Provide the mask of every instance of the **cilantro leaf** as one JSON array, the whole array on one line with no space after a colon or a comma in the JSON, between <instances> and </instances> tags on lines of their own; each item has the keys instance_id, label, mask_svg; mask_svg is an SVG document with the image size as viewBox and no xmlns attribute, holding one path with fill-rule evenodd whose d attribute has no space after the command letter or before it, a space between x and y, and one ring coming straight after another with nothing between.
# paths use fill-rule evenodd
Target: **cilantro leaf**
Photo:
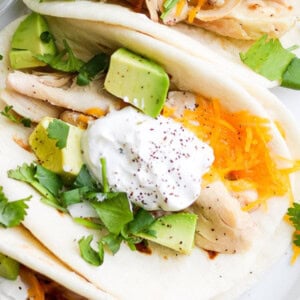
<instances>
[{"instance_id":1,"label":"cilantro leaf","mask_svg":"<svg viewBox=\"0 0 300 300\"><path fill-rule=\"evenodd\" d=\"M271 39L267 42L267 35L264 35L258 40L250 47L246 53L240 53L240 57L243 62L256 72L271 80L281 80L283 74L292 60L296 55L283 48L279 40L277 39Z\"/></svg>"},{"instance_id":2,"label":"cilantro leaf","mask_svg":"<svg viewBox=\"0 0 300 300\"><path fill-rule=\"evenodd\" d=\"M300 90L300 59L298 58L294 58L289 65L286 71L284 72L282 80L281 86L294 89L296 90Z\"/></svg>"},{"instance_id":3,"label":"cilantro leaf","mask_svg":"<svg viewBox=\"0 0 300 300\"><path fill-rule=\"evenodd\" d=\"M113 255L117 253L119 251L122 240L123 240L122 237L123 236L117 235L110 233L102 238L101 241L103 244L107 246L112 253Z\"/></svg>"},{"instance_id":4,"label":"cilantro leaf","mask_svg":"<svg viewBox=\"0 0 300 300\"><path fill-rule=\"evenodd\" d=\"M3 187L0 187L0 225L6 227L12 227L17 226L23 221L26 214L26 210L28 207L26 203L31 197L32 196L30 196L26 198L11 202L10 203L3 192Z\"/></svg>"},{"instance_id":5,"label":"cilantro leaf","mask_svg":"<svg viewBox=\"0 0 300 300\"><path fill-rule=\"evenodd\" d=\"M85 261L92 265L96 266L100 266L103 262L103 254L104 254L102 250L98 252L93 249L90 245L93 239L93 237L94 236L90 235L89 236L81 238L78 243L79 245L81 256Z\"/></svg>"},{"instance_id":6,"label":"cilantro leaf","mask_svg":"<svg viewBox=\"0 0 300 300\"><path fill-rule=\"evenodd\" d=\"M41 55L36 55L35 57L39 60L45 63L53 68L53 69L65 72L69 72L71 73L78 72L84 64L84 62L76 57L75 56L72 50L68 44L66 40L63 40L64 45L64 49L59 53L54 55L49 54Z\"/></svg>"},{"instance_id":7,"label":"cilantro leaf","mask_svg":"<svg viewBox=\"0 0 300 300\"><path fill-rule=\"evenodd\" d=\"M36 171L36 166L33 164L29 165L25 163L20 167L17 167L17 169L8 171L8 177L17 180L22 181L28 183L33 187L47 199L46 203L52 203L54 207L60 207L60 203L58 201L54 196L47 188L37 181L35 177ZM60 209L63 210L63 208Z\"/></svg>"},{"instance_id":8,"label":"cilantro leaf","mask_svg":"<svg viewBox=\"0 0 300 300\"><path fill-rule=\"evenodd\" d=\"M108 198L101 202L93 202L92 205L96 211L100 218L103 223L111 233L118 235L124 226L128 223L133 220L133 214L130 208L129 202L126 193L115 193L115 196Z\"/></svg>"},{"instance_id":9,"label":"cilantro leaf","mask_svg":"<svg viewBox=\"0 0 300 300\"><path fill-rule=\"evenodd\" d=\"M47 129L48 133L48 137L51 139L53 139L57 140L56 146L60 149L62 149L66 147L67 141L68 136L70 127L64 122L60 120L56 119L54 119L49 125Z\"/></svg>"},{"instance_id":10,"label":"cilantro leaf","mask_svg":"<svg viewBox=\"0 0 300 300\"><path fill-rule=\"evenodd\" d=\"M55 173L47 169L40 165L36 165L36 172L34 176L38 181L38 182L49 190L54 196L58 196L60 189L62 189L63 183L61 178Z\"/></svg>"},{"instance_id":11,"label":"cilantro leaf","mask_svg":"<svg viewBox=\"0 0 300 300\"><path fill-rule=\"evenodd\" d=\"M77 84L81 86L84 86L89 84L94 78L98 73L106 71L109 65L109 56L106 54L103 53L96 55L86 63L80 68L79 73L77 77Z\"/></svg>"},{"instance_id":12,"label":"cilantro leaf","mask_svg":"<svg viewBox=\"0 0 300 300\"><path fill-rule=\"evenodd\" d=\"M97 229L100 230L104 228L104 225L96 222L89 219L84 218L80 218L76 217L77 218L73 218L73 221L87 228L93 229Z\"/></svg>"},{"instance_id":13,"label":"cilantro leaf","mask_svg":"<svg viewBox=\"0 0 300 300\"><path fill-rule=\"evenodd\" d=\"M88 187L80 187L82 188L77 188L72 190L66 191L61 194L61 200L62 204L64 207L68 207L70 205L82 202L83 199L85 194L90 191Z\"/></svg>"},{"instance_id":14,"label":"cilantro leaf","mask_svg":"<svg viewBox=\"0 0 300 300\"><path fill-rule=\"evenodd\" d=\"M100 160L102 173L102 181L103 191L104 193L108 193L109 191L109 185L107 177L107 173L106 160L105 158L101 158Z\"/></svg>"},{"instance_id":15,"label":"cilantro leaf","mask_svg":"<svg viewBox=\"0 0 300 300\"><path fill-rule=\"evenodd\" d=\"M0 54L0 62L3 58L3 55Z\"/></svg>"},{"instance_id":16,"label":"cilantro leaf","mask_svg":"<svg viewBox=\"0 0 300 300\"><path fill-rule=\"evenodd\" d=\"M155 218L147 211L141 208L140 208L134 216L134 218L127 226L128 233L135 234L141 232L147 231L151 225L152 225L155 220Z\"/></svg>"},{"instance_id":17,"label":"cilantro leaf","mask_svg":"<svg viewBox=\"0 0 300 300\"><path fill-rule=\"evenodd\" d=\"M5 107L2 112L1 110L1 115L5 116L7 118L11 121L18 124L23 124L24 127L31 127L32 123L32 121L28 118L21 117L16 114L13 110L13 106L5 106Z\"/></svg>"},{"instance_id":18,"label":"cilantro leaf","mask_svg":"<svg viewBox=\"0 0 300 300\"><path fill-rule=\"evenodd\" d=\"M97 184L93 177L90 174L86 165L83 165L73 184L73 186L76 188L87 187L91 190L89 191L96 191L97 189Z\"/></svg>"},{"instance_id":19,"label":"cilantro leaf","mask_svg":"<svg viewBox=\"0 0 300 300\"><path fill-rule=\"evenodd\" d=\"M288 215L290 220L293 224L296 230L300 230L300 204L298 203L294 203L293 206L288 209L288 213L286 214Z\"/></svg>"}]
</instances>

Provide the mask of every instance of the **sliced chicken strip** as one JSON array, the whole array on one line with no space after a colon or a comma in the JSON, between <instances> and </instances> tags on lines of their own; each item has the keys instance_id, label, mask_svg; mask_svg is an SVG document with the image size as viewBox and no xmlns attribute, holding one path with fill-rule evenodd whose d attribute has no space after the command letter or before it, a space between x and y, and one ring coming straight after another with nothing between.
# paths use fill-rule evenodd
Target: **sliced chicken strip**
<instances>
[{"instance_id":1,"label":"sliced chicken strip","mask_svg":"<svg viewBox=\"0 0 300 300\"><path fill-rule=\"evenodd\" d=\"M59 117L62 111L62 109L58 107L52 105L46 102L42 101L23 95L11 90L6 89L0 92L0 99L4 101L8 106L13 106L13 110L17 113L22 116L30 119L34 122L38 123L43 117L47 116L55 118Z\"/></svg>"},{"instance_id":2,"label":"sliced chicken strip","mask_svg":"<svg viewBox=\"0 0 300 300\"><path fill-rule=\"evenodd\" d=\"M251 245L254 238L255 238L257 229L249 213L242 211L239 202L235 197L231 196L222 182L217 181L203 188L200 196L191 208L193 212L198 215L198 221L196 230L195 243L198 247L222 253L239 253L248 249Z\"/></svg>"},{"instance_id":3,"label":"sliced chicken strip","mask_svg":"<svg viewBox=\"0 0 300 300\"><path fill-rule=\"evenodd\" d=\"M120 108L122 104L121 100L115 98L104 91L103 84L103 79L101 78L92 82L87 86L83 87L79 86L74 83L70 86L56 87L49 85L49 78L47 78L47 83L44 79L37 75L29 74L17 71L9 74L7 78L7 87L16 91L21 94L48 102L53 105L85 113L100 110L106 112Z\"/></svg>"},{"instance_id":4,"label":"sliced chicken strip","mask_svg":"<svg viewBox=\"0 0 300 300\"><path fill-rule=\"evenodd\" d=\"M204 28L225 36L232 37L237 39L254 40L260 38L263 34L267 34L271 37L276 38L280 37L295 25L298 12L296 7L295 0L286 1L272 0L242 0L240 4L232 9L230 13L223 17L212 21L203 21L200 16L195 18L193 23Z\"/></svg>"}]
</instances>

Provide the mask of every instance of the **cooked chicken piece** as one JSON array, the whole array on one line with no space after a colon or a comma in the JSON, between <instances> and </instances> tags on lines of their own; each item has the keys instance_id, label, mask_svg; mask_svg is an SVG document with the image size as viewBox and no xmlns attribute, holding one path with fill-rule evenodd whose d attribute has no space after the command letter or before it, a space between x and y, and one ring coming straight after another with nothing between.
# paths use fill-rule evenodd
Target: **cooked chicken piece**
<instances>
[{"instance_id":1,"label":"cooked chicken piece","mask_svg":"<svg viewBox=\"0 0 300 300\"><path fill-rule=\"evenodd\" d=\"M103 88L103 78L92 81L88 86L81 87L75 83L58 87L53 86L54 83L50 80L52 75L47 76L47 80L42 76L15 71L15 72L9 74L7 78L7 87L19 93L30 97L48 102L53 105L85 113L93 115L93 112L100 110L106 112L121 108L122 102L105 92ZM55 77L52 81L56 81Z\"/></svg>"},{"instance_id":2,"label":"cooked chicken piece","mask_svg":"<svg viewBox=\"0 0 300 300\"><path fill-rule=\"evenodd\" d=\"M295 0L242 0L240 4L236 6L227 14L224 17L210 21L205 21L201 18L200 11L193 21L194 24L222 35L238 39L251 40L255 40L259 38L264 34L267 34L271 37L276 38L280 37L291 28L295 25L297 17L296 16L299 12L294 4Z\"/></svg>"},{"instance_id":3,"label":"cooked chicken piece","mask_svg":"<svg viewBox=\"0 0 300 300\"><path fill-rule=\"evenodd\" d=\"M23 95L11 90L6 89L0 92L0 99L4 101L7 105L12 106L14 111L20 115L27 118L31 119L31 121L38 123L43 117L47 116L55 118L59 116L62 111L62 109L52 105L46 102L42 101Z\"/></svg>"},{"instance_id":4,"label":"cooked chicken piece","mask_svg":"<svg viewBox=\"0 0 300 300\"><path fill-rule=\"evenodd\" d=\"M84 114L72 111L65 111L58 117L62 120L68 123L81 128L84 129L86 129L90 121L95 120L95 118Z\"/></svg>"},{"instance_id":5,"label":"cooked chicken piece","mask_svg":"<svg viewBox=\"0 0 300 300\"><path fill-rule=\"evenodd\" d=\"M195 243L198 247L222 253L238 253L247 250L250 246L255 235L256 227L249 214L249 213L242 211L239 201L230 194L222 182L218 181L206 186L202 191L200 196L190 209L199 216L196 230Z\"/></svg>"},{"instance_id":6,"label":"cooked chicken piece","mask_svg":"<svg viewBox=\"0 0 300 300\"><path fill-rule=\"evenodd\" d=\"M194 93L178 91L172 91L168 93L166 104L167 105L175 109L174 114L177 117L182 117L185 109L192 110L196 109L196 102L195 95Z\"/></svg>"}]
</instances>

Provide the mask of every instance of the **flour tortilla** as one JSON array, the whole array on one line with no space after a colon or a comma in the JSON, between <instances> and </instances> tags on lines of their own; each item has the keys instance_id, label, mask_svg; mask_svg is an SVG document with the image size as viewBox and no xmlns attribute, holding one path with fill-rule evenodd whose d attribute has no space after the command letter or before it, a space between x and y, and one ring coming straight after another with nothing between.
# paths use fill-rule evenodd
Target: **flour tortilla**
<instances>
[{"instance_id":1,"label":"flour tortilla","mask_svg":"<svg viewBox=\"0 0 300 300\"><path fill-rule=\"evenodd\" d=\"M6 170L13 169L25 162L30 163L35 159L33 155L16 144L12 139L16 136L26 141L28 134L28 130L0 118L0 157L1 163L0 180L9 199L18 199L30 194L34 196L29 203L28 214L23 224L38 240L65 264L99 288L118 298L127 299L136 299L142 297L146 299L208 299L224 296L237 286L244 286L234 294L239 295L247 286L241 285L243 281L248 282L246 278L254 265L260 270L260 266L267 267L275 257L266 257L262 264L258 258L264 249L276 248L275 239L270 239L282 223L282 218L289 204L287 197L276 198L268 200L268 210L260 209L251 213L261 232L247 253L230 255L219 255L213 260L208 259L206 251L195 248L190 256L177 255L173 251L151 244L152 255L148 256L142 253L130 251L128 247L123 245L118 253L114 257L107 254L103 265L97 268L86 263L80 256L77 241L83 237L93 233L97 240L98 233L74 223L71 218L40 202L40 195L23 183L7 178ZM111 51L123 46L159 62L171 76L173 84L180 89L197 93L207 97L220 99L222 105L232 111L246 110L255 115L275 120L282 115L287 115L283 108L274 103L268 91L261 92L266 105L273 107L274 113L268 113L250 88L246 89L216 69L208 62L193 57L151 36L135 30L107 23L82 20L47 17L50 28L59 45L65 37L80 57L88 57L102 50ZM271 131L274 137L270 145L275 154L291 159L300 156L299 144L286 143L274 123L271 123ZM17 23L21 21L19 21L8 27L0 37L3 41L2 54L6 57L9 50L8 45ZM286 129L287 141L298 140L298 131L288 119L282 125ZM282 249L287 247L290 233L282 232L276 242L282 242ZM4 77L9 70L6 59L0 65ZM293 187L296 179L297 173L291 180ZM1 78L0 82L4 83L5 79ZM278 248L275 253L280 254Z\"/></svg>"}]
</instances>

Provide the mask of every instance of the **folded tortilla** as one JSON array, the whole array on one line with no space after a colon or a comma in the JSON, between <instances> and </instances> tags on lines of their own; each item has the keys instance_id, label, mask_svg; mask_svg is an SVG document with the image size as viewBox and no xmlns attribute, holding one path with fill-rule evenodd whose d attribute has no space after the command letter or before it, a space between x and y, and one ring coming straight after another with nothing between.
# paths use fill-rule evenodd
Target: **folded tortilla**
<instances>
[{"instance_id":1,"label":"folded tortilla","mask_svg":"<svg viewBox=\"0 0 300 300\"><path fill-rule=\"evenodd\" d=\"M26 143L30 130L11 123L1 117L0 122L0 155L1 165L0 180L9 199L18 199L28 195L34 195L28 203L29 208L23 224L38 240L64 264L86 279L101 291L97 299L105 298L102 291L113 297L124 299L134 299L142 297L146 299L211 299L217 297L225 297L226 293L233 293L235 297L242 293L248 286L248 276L254 267L258 274L286 249L290 241L291 229L279 230L283 223L282 219L289 205L289 195L268 199L268 209L262 207L248 213L258 232L253 243L247 251L234 254L220 254L213 259L209 259L206 251L196 247L189 256L178 255L174 252L157 245L151 244L152 255L148 255L138 252L132 252L125 244L115 256L107 255L102 266L97 268L86 263L80 256L77 241L90 234L100 238L100 233L83 227L74 223L69 215L62 214L53 208L46 205L40 201L40 195L27 185L7 178L7 170L14 169L25 162L30 163L35 160L35 156L16 143L16 138ZM108 20L104 13L94 21L52 17L47 17L51 33L55 36L58 45L62 45L62 40L66 38L79 57L86 58L104 50L109 53L120 47L125 47L159 63L170 76L172 85L181 91L188 91L210 99L218 99L223 107L233 112L245 110L252 114L269 120L269 125L272 138L269 146L274 156L280 156L292 161L300 157L299 131L290 115L268 91L258 86L249 84L247 88L237 84L235 80L227 76L209 62L195 58L171 45L150 35ZM9 41L20 20L17 21L0 34L0 51L5 58L0 63L1 74L0 79L1 88L5 88L6 77L11 70L8 63ZM290 183L294 191L299 181L299 174L292 174ZM270 254L270 249L275 249L274 254L262 260L258 258L263 251ZM275 123L279 122L285 134L280 133ZM278 231L278 239L270 238ZM283 247L277 247L278 240ZM234 291L238 285L243 288ZM70 282L71 290L74 283Z\"/></svg>"},{"instance_id":2,"label":"folded tortilla","mask_svg":"<svg viewBox=\"0 0 300 300\"><path fill-rule=\"evenodd\" d=\"M287 48L299 43L299 28L296 23L300 15L299 1L293 0L270 0L266 1L256 0L226 1L201 1L211 3L224 2L225 7L230 2L239 2L228 15L224 15L221 19L205 22L195 19L195 23L202 27L192 26L196 24L177 23L172 27L168 22L164 25L160 24L156 18L149 19L143 12L135 13L130 5L128 9L124 7L133 1L124 1L121 6L114 3L105 2L80 0L75 2L59 1L40 2L33 0L24 0L25 4L34 11L44 14L62 17L84 19L98 21L105 20L114 24L141 31L181 49L195 56L208 61L241 83L256 82L268 87L276 86L279 82L271 81L255 73L241 62L239 53L247 50L254 41L266 33L271 37L281 37L283 46ZM154 1L148 0L147 4ZM299 55L299 50L294 52Z\"/></svg>"}]
</instances>

